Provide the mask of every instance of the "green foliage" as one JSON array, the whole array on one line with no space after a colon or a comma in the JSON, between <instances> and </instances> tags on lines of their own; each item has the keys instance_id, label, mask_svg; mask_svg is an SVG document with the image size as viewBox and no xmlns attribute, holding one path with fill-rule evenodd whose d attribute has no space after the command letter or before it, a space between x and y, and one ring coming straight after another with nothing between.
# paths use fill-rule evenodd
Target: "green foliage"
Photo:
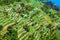
<instances>
[{"instance_id":1,"label":"green foliage","mask_svg":"<svg viewBox=\"0 0 60 40\"><path fill-rule=\"evenodd\" d=\"M2 27L4 26L0 25L0 31L4 28Z\"/></svg>"},{"instance_id":2,"label":"green foliage","mask_svg":"<svg viewBox=\"0 0 60 40\"><path fill-rule=\"evenodd\" d=\"M41 2L39 2L36 0L9 0L8 2L4 0L1 0L0 3L4 5L2 5L0 7L0 40L60 40L60 14L58 14L58 12L46 6ZM9 5L5 5L2 3L8 4ZM17 2L18 1L20 2Z\"/></svg>"}]
</instances>

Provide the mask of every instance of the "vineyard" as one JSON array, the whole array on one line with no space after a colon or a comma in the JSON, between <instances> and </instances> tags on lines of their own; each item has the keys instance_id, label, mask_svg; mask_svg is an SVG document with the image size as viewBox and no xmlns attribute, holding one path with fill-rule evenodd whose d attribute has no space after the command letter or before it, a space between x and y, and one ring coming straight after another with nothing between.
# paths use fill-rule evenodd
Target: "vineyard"
<instances>
[{"instance_id":1,"label":"vineyard","mask_svg":"<svg viewBox=\"0 0 60 40\"><path fill-rule=\"evenodd\" d=\"M43 3L36 0L17 0L19 1L14 0L14 2L10 3L12 1L8 1L7 3L7 0L5 5L3 0L3 3L2 0L0 2L2 5L0 5L0 40L60 40L60 13L55 10L53 10L53 9L48 7Z\"/></svg>"}]
</instances>

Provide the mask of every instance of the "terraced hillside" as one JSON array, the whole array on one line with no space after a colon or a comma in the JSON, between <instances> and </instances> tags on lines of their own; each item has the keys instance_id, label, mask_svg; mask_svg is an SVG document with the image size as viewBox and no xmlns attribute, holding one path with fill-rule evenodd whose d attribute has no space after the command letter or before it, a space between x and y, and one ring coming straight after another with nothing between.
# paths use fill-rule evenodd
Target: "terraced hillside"
<instances>
[{"instance_id":1,"label":"terraced hillside","mask_svg":"<svg viewBox=\"0 0 60 40\"><path fill-rule=\"evenodd\" d=\"M28 1L15 2L12 4L1 6L0 7L0 40L60 40L60 13L59 13L56 11L46 6L41 2L39 2L36 0L29 0L31 1L26 2Z\"/></svg>"}]
</instances>

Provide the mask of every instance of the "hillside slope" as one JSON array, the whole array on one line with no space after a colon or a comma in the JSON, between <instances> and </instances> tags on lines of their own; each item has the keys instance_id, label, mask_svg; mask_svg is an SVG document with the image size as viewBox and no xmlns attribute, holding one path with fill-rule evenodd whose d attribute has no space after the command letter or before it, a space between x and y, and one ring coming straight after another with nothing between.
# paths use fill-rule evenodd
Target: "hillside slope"
<instances>
[{"instance_id":1,"label":"hillside slope","mask_svg":"<svg viewBox=\"0 0 60 40\"><path fill-rule=\"evenodd\" d=\"M26 1L22 0L21 2L15 2L12 4L7 5L3 6L0 6L0 40L60 40L60 13L59 13L56 11L44 5L44 3L40 2L36 1L38 0L34 0Z\"/></svg>"}]
</instances>

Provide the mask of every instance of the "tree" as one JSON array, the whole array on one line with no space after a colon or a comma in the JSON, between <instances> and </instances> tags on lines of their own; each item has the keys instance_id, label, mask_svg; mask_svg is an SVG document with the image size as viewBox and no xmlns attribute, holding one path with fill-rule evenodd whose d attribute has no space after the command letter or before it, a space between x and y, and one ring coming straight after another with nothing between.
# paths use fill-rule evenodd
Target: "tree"
<instances>
[{"instance_id":1,"label":"tree","mask_svg":"<svg viewBox=\"0 0 60 40\"><path fill-rule=\"evenodd\" d=\"M0 31L4 28L2 27L4 26L0 25Z\"/></svg>"}]
</instances>

